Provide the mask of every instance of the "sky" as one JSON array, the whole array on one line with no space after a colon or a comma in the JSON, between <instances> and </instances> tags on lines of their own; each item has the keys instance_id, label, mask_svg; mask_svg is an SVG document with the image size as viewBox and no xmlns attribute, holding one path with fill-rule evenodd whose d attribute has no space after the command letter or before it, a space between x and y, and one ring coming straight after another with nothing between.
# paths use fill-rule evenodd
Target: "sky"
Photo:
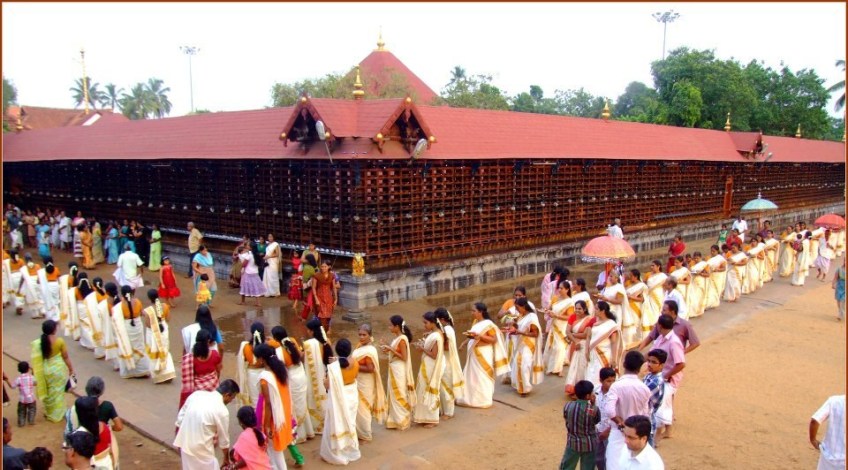
<instances>
[{"instance_id":1,"label":"sky","mask_svg":"<svg viewBox=\"0 0 848 470\"><path fill-rule=\"evenodd\" d=\"M651 17L654 12L673 10L681 16L667 25L666 48L712 49L720 60L733 58L744 65L754 58L777 70L783 63L792 70L814 69L828 87L846 76L833 64L846 56L846 3L301 3L2 3L2 72L18 89L18 102L24 105L69 108L74 106L70 89L82 74L79 50L84 47L86 72L101 87L111 82L128 91L134 84L156 76L170 88L171 116L182 116L190 111L189 57L181 52L180 46L195 46L201 50L191 60L194 107L214 111L260 109L271 105L271 87L275 82L288 83L348 70L374 50L380 30L387 48L437 93L447 84L453 66L462 66L470 74L492 74L494 84L512 96L539 84L549 97L557 90L584 88L587 92L616 99L633 80L653 85L649 65L663 54L663 25ZM831 100L828 111L835 116Z\"/></svg>"}]
</instances>

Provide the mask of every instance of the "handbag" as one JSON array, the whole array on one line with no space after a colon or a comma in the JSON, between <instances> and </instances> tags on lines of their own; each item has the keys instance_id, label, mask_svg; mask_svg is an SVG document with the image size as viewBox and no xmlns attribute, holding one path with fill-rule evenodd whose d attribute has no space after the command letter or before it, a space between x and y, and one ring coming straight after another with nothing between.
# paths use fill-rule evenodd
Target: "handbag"
<instances>
[{"instance_id":1,"label":"handbag","mask_svg":"<svg viewBox=\"0 0 848 470\"><path fill-rule=\"evenodd\" d=\"M75 375L76 374L71 374L68 379L65 386L65 391L67 392L76 388L77 384L77 379Z\"/></svg>"}]
</instances>

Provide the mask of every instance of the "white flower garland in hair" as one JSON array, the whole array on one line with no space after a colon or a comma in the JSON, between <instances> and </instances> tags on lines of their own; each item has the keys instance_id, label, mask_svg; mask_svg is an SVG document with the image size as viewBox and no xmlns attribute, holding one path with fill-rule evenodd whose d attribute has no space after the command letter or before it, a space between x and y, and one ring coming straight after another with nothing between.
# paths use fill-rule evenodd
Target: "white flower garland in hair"
<instances>
[{"instance_id":1,"label":"white flower garland in hair","mask_svg":"<svg viewBox=\"0 0 848 470\"><path fill-rule=\"evenodd\" d=\"M253 334L254 344L258 342L261 343L261 335L259 331L260 330L255 330Z\"/></svg>"}]
</instances>

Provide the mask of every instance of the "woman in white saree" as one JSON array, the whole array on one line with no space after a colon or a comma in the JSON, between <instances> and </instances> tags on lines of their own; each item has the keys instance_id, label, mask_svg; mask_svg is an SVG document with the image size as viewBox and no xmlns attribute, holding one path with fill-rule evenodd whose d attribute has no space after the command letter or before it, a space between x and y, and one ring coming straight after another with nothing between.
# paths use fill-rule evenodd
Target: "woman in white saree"
<instances>
[{"instance_id":1,"label":"woman in white saree","mask_svg":"<svg viewBox=\"0 0 848 470\"><path fill-rule=\"evenodd\" d=\"M642 336L649 333L650 329L647 330L643 329L642 320L645 300L648 290L647 285L641 281L641 275L640 271L636 269L632 269L628 274L628 278L625 283L627 300L625 304L624 315L621 326L622 330L623 342L625 349L630 349L638 345L641 341Z\"/></svg>"},{"instance_id":2,"label":"woman in white saree","mask_svg":"<svg viewBox=\"0 0 848 470\"><path fill-rule=\"evenodd\" d=\"M465 382L465 392L463 397L457 399L457 405L478 408L488 408L492 406L496 377L506 374L510 371L505 345L501 331L491 319L485 305L481 303L475 303L472 307L472 315L474 322L470 330L464 333L467 338L467 358L463 374Z\"/></svg>"},{"instance_id":3,"label":"woman in white saree","mask_svg":"<svg viewBox=\"0 0 848 470\"><path fill-rule=\"evenodd\" d=\"M597 320L593 327L588 349L589 358L585 379L590 381L597 387L600 383L600 369L608 366L618 371L623 353L622 337L619 327L610 311L609 305L603 301L599 301L597 311Z\"/></svg>"},{"instance_id":4,"label":"woman in white saree","mask_svg":"<svg viewBox=\"0 0 848 470\"><path fill-rule=\"evenodd\" d=\"M615 318L619 328L624 332L623 323L627 301L627 293L626 289L620 282L619 275L608 275L606 278L606 286L603 290L597 297L598 301L604 301L609 305L610 311ZM626 334L628 338L634 338L637 334L638 328L635 322L629 322L628 330Z\"/></svg>"},{"instance_id":5,"label":"woman in white saree","mask_svg":"<svg viewBox=\"0 0 848 470\"><path fill-rule=\"evenodd\" d=\"M332 354L332 349L328 342L319 318L313 318L307 322L306 326L312 334L312 338L305 340L303 345L304 353L304 367L308 383L307 392L307 405L313 430L317 434L321 434L324 428L325 404L327 397L326 389L323 385L326 374L326 367Z\"/></svg>"},{"instance_id":6,"label":"woman in white saree","mask_svg":"<svg viewBox=\"0 0 848 470\"><path fill-rule=\"evenodd\" d=\"M793 229L790 225L784 232L780 241L781 249L779 256L779 275L782 277L789 277L793 274L796 253L791 244L796 240L797 233L800 231L800 228Z\"/></svg>"},{"instance_id":7,"label":"woman in white saree","mask_svg":"<svg viewBox=\"0 0 848 470\"><path fill-rule=\"evenodd\" d=\"M288 373L288 383L293 403L293 413L297 421L297 444L316 437L309 414L307 402L307 390L309 385L305 371L303 351L295 338L289 337L284 327L276 326L271 329L273 340L268 343L275 347L276 354L286 366ZM294 456L297 462L298 457L293 453Z\"/></svg>"},{"instance_id":8,"label":"woman in white saree","mask_svg":"<svg viewBox=\"0 0 848 470\"><path fill-rule=\"evenodd\" d=\"M416 402L415 385L413 380L410 350L410 344L412 340L412 333L401 316L395 315L390 318L390 331L396 335L389 346L382 340L380 349L388 355L387 401L388 405L388 411L386 423L386 429L406 430L410 427L413 408Z\"/></svg>"},{"instance_id":9,"label":"woman in white saree","mask_svg":"<svg viewBox=\"0 0 848 470\"><path fill-rule=\"evenodd\" d=\"M146 350L150 363L150 373L155 384L171 382L176 376L174 362L169 349L168 323L170 311L170 307L160 301L157 289L149 289L147 295L152 305L144 309L143 323L146 328Z\"/></svg>"},{"instance_id":10,"label":"woman in white saree","mask_svg":"<svg viewBox=\"0 0 848 470\"><path fill-rule=\"evenodd\" d=\"M698 251L693 253L693 266L691 267L692 281L689 287L686 303L688 308L688 315L690 319L699 316L703 315L706 307L706 293L710 277L709 265L707 261L702 259L702 253Z\"/></svg>"},{"instance_id":11,"label":"woman in white saree","mask_svg":"<svg viewBox=\"0 0 848 470\"><path fill-rule=\"evenodd\" d=\"M592 316L588 315L588 310L587 303L583 300L576 300L574 306L575 321L570 325L568 325L567 336L569 339L569 346L567 354L570 358L570 364L566 376L566 385L576 385L576 383L586 378L586 371L588 364L588 356L587 352L588 345L588 341L591 336L591 327L596 319Z\"/></svg>"},{"instance_id":12,"label":"woman in white saree","mask_svg":"<svg viewBox=\"0 0 848 470\"><path fill-rule=\"evenodd\" d=\"M444 349L444 331L437 319L434 312L425 312L424 317L425 337L413 345L422 352L421 364L416 381L416 404L414 408L413 419L415 423L422 424L427 428L431 428L439 424L440 404L440 395L441 381L445 366Z\"/></svg>"},{"instance_id":13,"label":"woman in white saree","mask_svg":"<svg viewBox=\"0 0 848 470\"><path fill-rule=\"evenodd\" d=\"M751 248L747 251L748 260L745 269L745 280L742 286L742 294L748 294L753 293L758 290L761 284L760 279L762 261L758 256L763 255L764 245L759 243L756 234L751 241Z\"/></svg>"},{"instance_id":14,"label":"woman in white saree","mask_svg":"<svg viewBox=\"0 0 848 470\"><path fill-rule=\"evenodd\" d=\"M387 409L386 404L386 397L381 378L379 364L379 358L377 349L373 344L371 325L364 324L359 327L359 343L350 357L359 364L359 372L356 379L359 392L358 406L356 416L356 431L360 440L371 441L373 437L372 432L372 418L381 424L385 421Z\"/></svg>"},{"instance_id":15,"label":"woman in white saree","mask_svg":"<svg viewBox=\"0 0 848 470\"><path fill-rule=\"evenodd\" d=\"M277 297L281 295L280 288L281 252L279 244L274 240L274 236L269 233L267 239L267 243L264 255L264 260L267 264L264 269L263 276L263 283L266 289L265 297Z\"/></svg>"},{"instance_id":16,"label":"woman in white saree","mask_svg":"<svg viewBox=\"0 0 848 470\"><path fill-rule=\"evenodd\" d=\"M261 405L262 428L268 438L267 453L270 459L273 470L286 470L287 466L284 454L285 450L294 444L292 406L292 399L289 391L287 370L283 362L279 360L273 347L264 343L256 346L253 351L256 359L256 363L264 366L259 377L259 384L262 407ZM321 383L322 388L327 385Z\"/></svg>"},{"instance_id":17,"label":"woman in white saree","mask_svg":"<svg viewBox=\"0 0 848 470\"><path fill-rule=\"evenodd\" d=\"M440 385L440 393L441 411L446 420L453 417L455 408L456 400L462 397L465 391L465 383L457 348L456 339L456 334L452 316L448 310L443 307L439 307L434 312L444 332L445 342L443 349L444 351L444 372Z\"/></svg>"},{"instance_id":18,"label":"woman in white saree","mask_svg":"<svg viewBox=\"0 0 848 470\"><path fill-rule=\"evenodd\" d=\"M41 267L33 262L31 255L27 253L25 256L25 265L19 270L21 274L21 282L18 286L17 293L23 295L26 308L30 309L32 319L37 319L45 316L45 310L42 291L39 287L38 273Z\"/></svg>"},{"instance_id":19,"label":"woman in white saree","mask_svg":"<svg viewBox=\"0 0 848 470\"><path fill-rule=\"evenodd\" d=\"M711 256L707 262L710 275L707 284L705 296L705 308L707 309L719 307L721 298L724 292L727 278L727 261L721 253L718 245L711 245L710 252Z\"/></svg>"},{"instance_id":20,"label":"woman in white saree","mask_svg":"<svg viewBox=\"0 0 848 470\"><path fill-rule=\"evenodd\" d=\"M570 281L564 280L559 283L556 299L546 313L552 320L551 326L547 335L543 355L543 362L545 366L545 373L563 376L563 370L567 362L568 341L566 334L569 327L568 320L574 311L574 301L571 297Z\"/></svg>"},{"instance_id":21,"label":"woman in white saree","mask_svg":"<svg viewBox=\"0 0 848 470\"><path fill-rule=\"evenodd\" d=\"M688 290L691 283L691 272L685 262L685 258L682 256L677 256L674 260L674 266L668 276L672 278L678 283L676 289L681 295L684 300L688 297ZM616 312L612 309L614 316Z\"/></svg>"},{"instance_id":22,"label":"woman in white saree","mask_svg":"<svg viewBox=\"0 0 848 470\"><path fill-rule=\"evenodd\" d=\"M541 328L537 314L528 305L526 298L516 299L515 305L519 313L516 324L509 327L509 334L517 338L516 349L511 365L511 379L512 387L516 389L520 396L525 397L532 391L534 385L542 384L544 377L544 368L542 360L542 348L539 339Z\"/></svg>"},{"instance_id":23,"label":"woman in white saree","mask_svg":"<svg viewBox=\"0 0 848 470\"><path fill-rule=\"evenodd\" d=\"M664 297L663 286L668 277L662 270L662 264L660 260L653 260L650 266L650 272L646 274L645 282L647 289L644 298L642 316L642 331L650 331L656 323L661 313Z\"/></svg>"},{"instance_id":24,"label":"woman in white saree","mask_svg":"<svg viewBox=\"0 0 848 470\"><path fill-rule=\"evenodd\" d=\"M80 331L80 345L87 349L95 350L94 334L85 299L93 290L90 282L85 272L80 272L78 278L78 286L68 291L71 310L74 311L79 323Z\"/></svg>"},{"instance_id":25,"label":"woman in white saree","mask_svg":"<svg viewBox=\"0 0 848 470\"><path fill-rule=\"evenodd\" d=\"M805 282L805 279L809 271L810 245L810 231L798 233L797 237L800 242L801 251L797 251L794 270L791 279L791 284L797 286L803 286Z\"/></svg>"},{"instance_id":26,"label":"woman in white saree","mask_svg":"<svg viewBox=\"0 0 848 470\"><path fill-rule=\"evenodd\" d=\"M140 316L142 312L142 305L140 300L134 298L132 286L121 286L122 301L113 307L113 325L116 331L116 337L121 357L120 365L120 376L124 378L147 377L150 373L150 362L145 350L144 335L144 328Z\"/></svg>"},{"instance_id":27,"label":"woman in white saree","mask_svg":"<svg viewBox=\"0 0 848 470\"><path fill-rule=\"evenodd\" d=\"M772 282L774 273L777 271L778 253L780 242L776 239L775 239L772 231L768 230L764 241L765 245L765 266L763 280L765 282Z\"/></svg>"},{"instance_id":28,"label":"woman in white saree","mask_svg":"<svg viewBox=\"0 0 848 470\"><path fill-rule=\"evenodd\" d=\"M320 454L321 458L329 463L337 465L346 465L353 461L359 460L361 456L356 427L356 418L359 396L356 379L358 371L358 363L350 358L351 350L351 343L345 338L338 340L335 346L336 359L328 365L325 383L327 390L327 399L325 417L325 429L321 439Z\"/></svg>"},{"instance_id":29,"label":"woman in white saree","mask_svg":"<svg viewBox=\"0 0 848 470\"><path fill-rule=\"evenodd\" d=\"M64 329L64 336L71 338L74 340L80 340L81 334L81 330L77 313L74 288L78 285L78 266L76 262L69 262L69 274L61 276L59 280L60 302L60 316Z\"/></svg>"},{"instance_id":30,"label":"woman in white saree","mask_svg":"<svg viewBox=\"0 0 848 470\"><path fill-rule=\"evenodd\" d=\"M239 351L237 355L237 382L240 388L240 392L238 397L241 404L256 407L259 394L259 377L263 370L262 364L257 361L254 352L255 349L258 345L265 344L265 333L264 324L258 321L252 323L250 329L250 341L244 341L240 344Z\"/></svg>"},{"instance_id":31,"label":"woman in white saree","mask_svg":"<svg viewBox=\"0 0 848 470\"><path fill-rule=\"evenodd\" d=\"M91 331L91 338L94 345L94 358L101 359L105 357L104 326L108 319L103 317L99 305L100 301L105 299L106 295L102 290L102 280L100 280L101 284L101 290L87 288L88 283L81 283L80 288L86 287L83 293L86 315L88 318L88 325Z\"/></svg>"},{"instance_id":32,"label":"woman in white saree","mask_svg":"<svg viewBox=\"0 0 848 470\"><path fill-rule=\"evenodd\" d=\"M743 293L743 284L745 280L747 261L747 255L741 251L738 243L731 245L731 255L728 260L730 267L727 272L726 284L724 294L724 299L729 302L736 302Z\"/></svg>"},{"instance_id":33,"label":"woman in white saree","mask_svg":"<svg viewBox=\"0 0 848 470\"><path fill-rule=\"evenodd\" d=\"M45 304L45 318L60 322L60 303L59 274L51 257L44 258L45 267L39 271L39 283L42 288L43 297Z\"/></svg>"}]
</instances>

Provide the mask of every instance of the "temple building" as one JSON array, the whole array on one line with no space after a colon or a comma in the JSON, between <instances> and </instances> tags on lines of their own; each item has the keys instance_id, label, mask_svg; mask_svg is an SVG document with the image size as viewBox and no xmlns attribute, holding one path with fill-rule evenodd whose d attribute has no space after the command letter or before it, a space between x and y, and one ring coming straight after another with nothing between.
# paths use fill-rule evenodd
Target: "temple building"
<instances>
[{"instance_id":1,"label":"temple building","mask_svg":"<svg viewBox=\"0 0 848 470\"><path fill-rule=\"evenodd\" d=\"M599 233L615 216L624 219L628 232L727 218L760 193L783 209L836 204L845 199L845 143L732 131L729 117L726 131L674 127L611 120L607 113L597 119L437 106L432 104L436 94L381 44L360 65L361 76L372 77L383 69L404 75L417 96L398 99L368 99L371 84L360 77L349 99L304 98L290 107L26 131L4 135L4 199L23 199L27 206L78 208L99 218L140 219L178 235L192 219L210 240L273 233L284 246L301 247L310 242L339 258L339 267L349 266L354 253L362 253L370 269L392 269L565 243Z\"/></svg>"}]
</instances>

